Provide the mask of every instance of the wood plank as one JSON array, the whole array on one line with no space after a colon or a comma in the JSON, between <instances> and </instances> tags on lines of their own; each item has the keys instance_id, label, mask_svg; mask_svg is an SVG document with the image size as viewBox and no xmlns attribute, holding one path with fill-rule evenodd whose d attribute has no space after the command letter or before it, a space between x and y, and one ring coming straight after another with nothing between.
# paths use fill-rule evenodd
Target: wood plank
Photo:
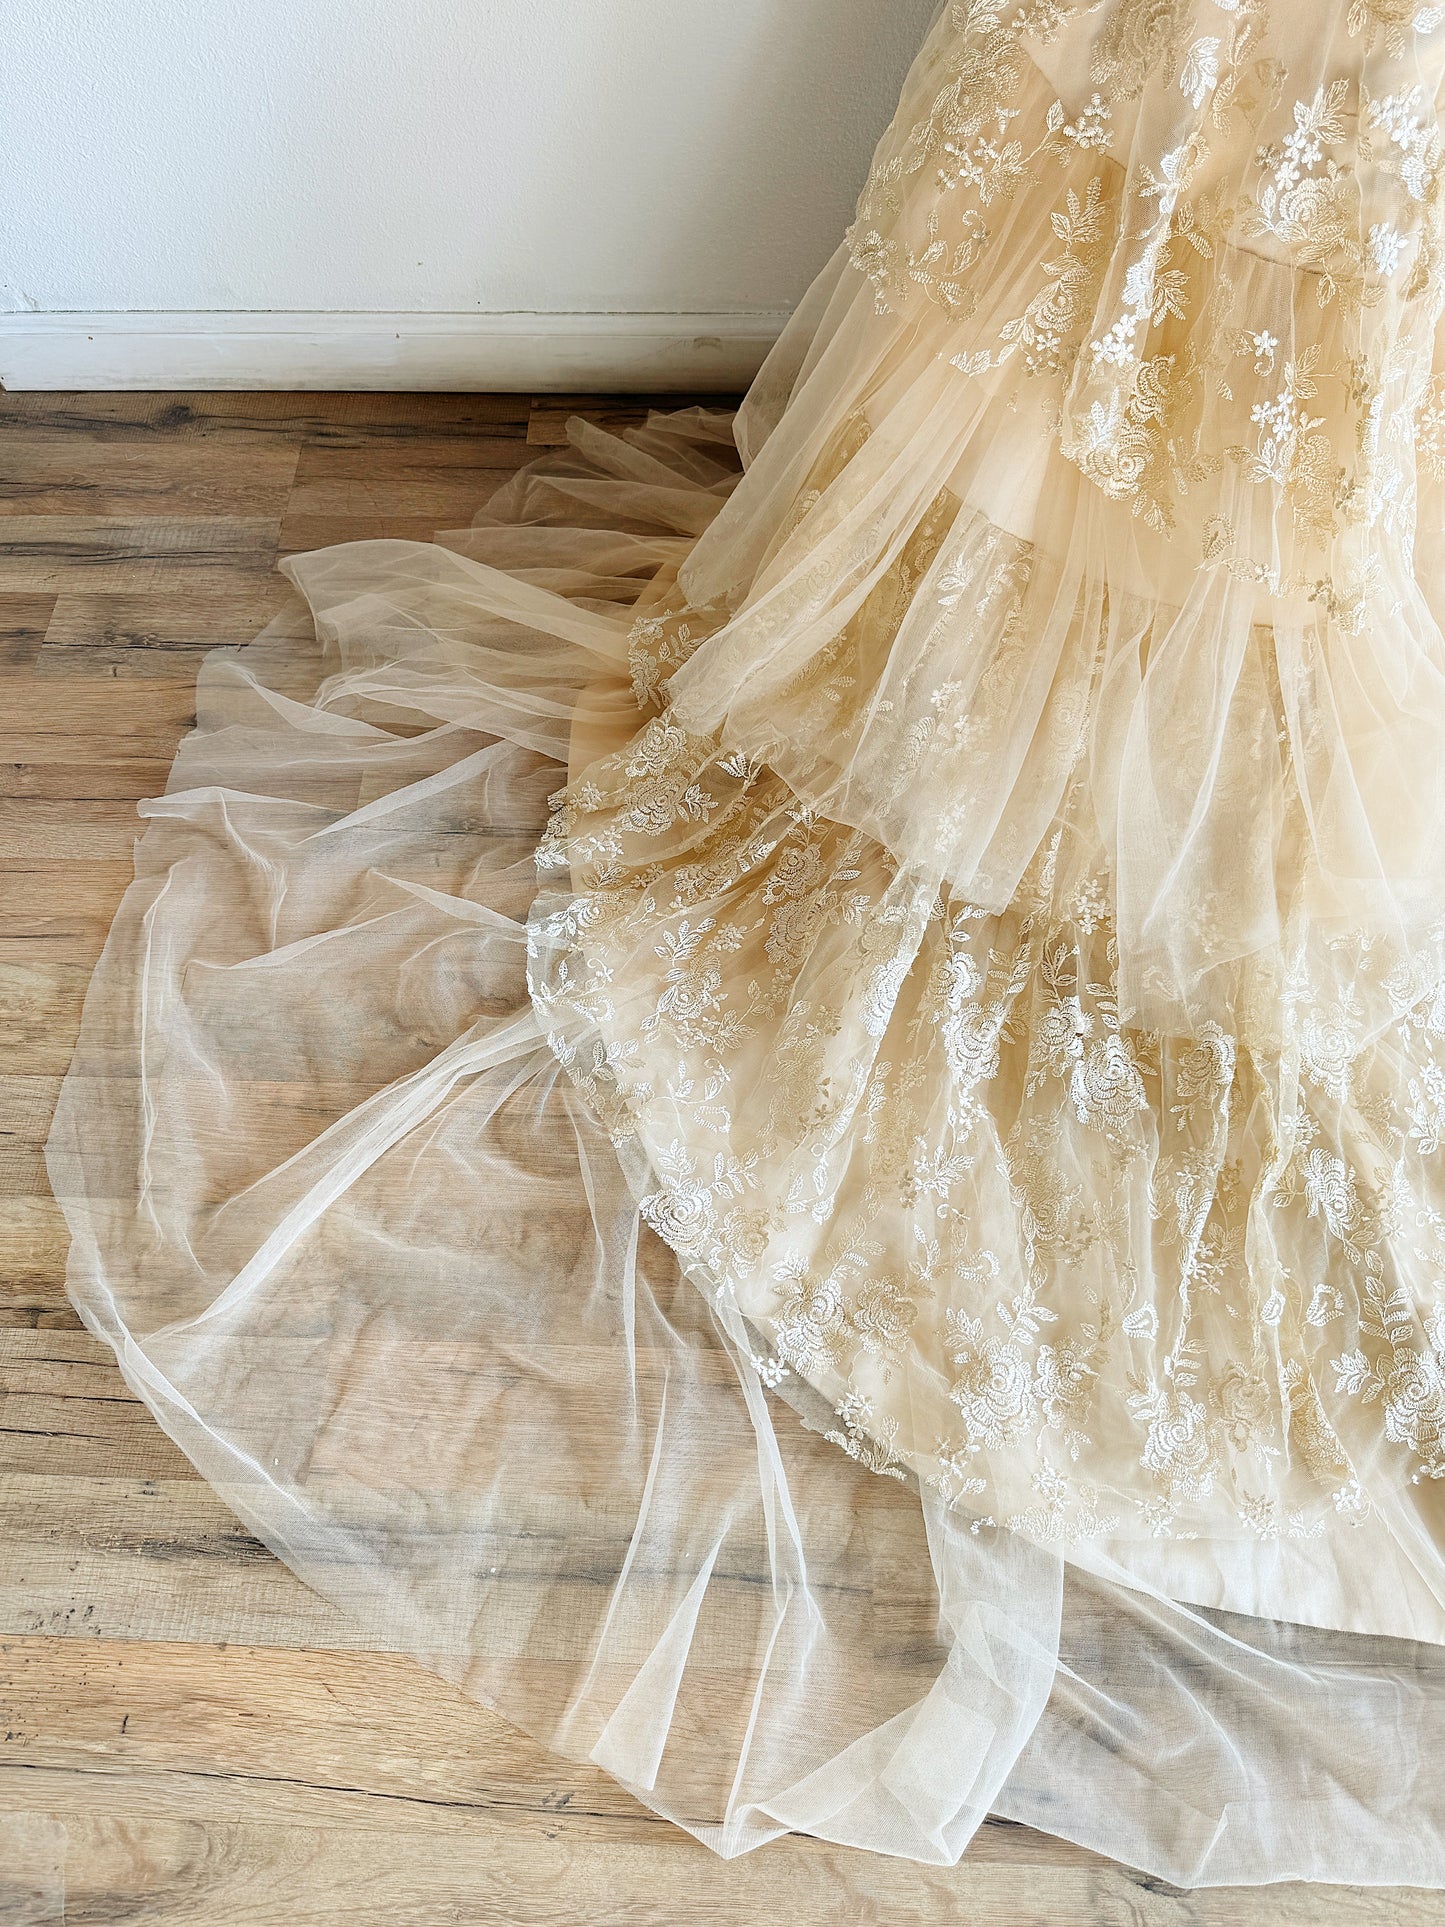
<instances>
[{"instance_id":1,"label":"wood plank","mask_svg":"<svg viewBox=\"0 0 1445 1927\"><path fill-rule=\"evenodd\" d=\"M40 760L0 764L0 798L59 804L122 801L134 812L137 798L158 796L164 789L174 757L171 751L144 756L127 755L118 749L114 755L62 761L53 756Z\"/></svg>"},{"instance_id":2,"label":"wood plank","mask_svg":"<svg viewBox=\"0 0 1445 1927\"><path fill-rule=\"evenodd\" d=\"M535 449L566 445L566 423L574 414L614 430L644 422L651 412L665 413L696 406L725 411L736 404L730 398L708 395L667 397L574 395L561 394L537 397L528 421L528 443Z\"/></svg>"},{"instance_id":3,"label":"wood plank","mask_svg":"<svg viewBox=\"0 0 1445 1927\"><path fill-rule=\"evenodd\" d=\"M333 477L298 483L291 491L283 535L288 524L296 520L394 519L398 523L430 522L431 530L469 525L480 504L512 471L511 467L501 470L479 470L455 467L439 470L429 482L405 473L400 478L374 473L351 477Z\"/></svg>"},{"instance_id":4,"label":"wood plank","mask_svg":"<svg viewBox=\"0 0 1445 1927\"><path fill-rule=\"evenodd\" d=\"M176 739L195 722L195 676L157 681L128 680L107 675L80 678L60 695L52 678L40 667L8 672L4 679L5 722L3 740L5 758L16 761L57 761L72 766L96 756L125 758L163 753L169 761Z\"/></svg>"},{"instance_id":5,"label":"wood plank","mask_svg":"<svg viewBox=\"0 0 1445 1927\"><path fill-rule=\"evenodd\" d=\"M790 1839L731 1862L718 1862L688 1836L596 1840L575 1838L569 1809L533 1831L489 1814L451 1832L409 1825L387 1809L371 1828L211 1822L177 1817L180 1801L167 1814L133 1818L74 1813L64 1820L66 1921L73 1927L145 1923L147 1927L248 1927L284 1921L288 1927L343 1921L350 1927L434 1927L443 1920L492 1927L675 1927L682 1921L741 1927L776 1921L791 1927L835 1927L838 1922L920 1927L964 1920L972 1927L1294 1927L1418 1927L1441 1918L1430 1895L1333 1889L1327 1900L1306 1887L1276 1887L1246 1901L1225 1889L1184 1896L1119 1868L1047 1868L1029 1860L971 1857L955 1870L893 1860L860 1869L860 1854Z\"/></svg>"},{"instance_id":6,"label":"wood plank","mask_svg":"<svg viewBox=\"0 0 1445 1927\"><path fill-rule=\"evenodd\" d=\"M455 516L439 518L433 513L409 517L392 514L321 515L290 511L281 524L277 547L281 556L290 556L345 543L373 541L406 541L430 544L440 528L469 527L481 495L468 491L457 501Z\"/></svg>"},{"instance_id":7,"label":"wood plank","mask_svg":"<svg viewBox=\"0 0 1445 1927\"><path fill-rule=\"evenodd\" d=\"M735 1902L739 1921L970 1920L996 1905L1000 1921L1194 1922L1279 1927L1319 1920L1320 1896L1302 1887L1182 1896L1067 1844L995 1822L984 1826L960 1869L931 1869L795 1839L727 1865L659 1821L596 1769L563 1761L409 1661L394 1655L36 1638L0 1640L0 1696L6 1732L0 1747L0 1800L22 1800L80 1835L79 1866L94 1868L110 1843L84 1831L98 1820L136 1830L168 1870L175 1845L155 1833L184 1812L188 1828L246 1830L245 1866L256 1867L256 1830L323 1840L330 1872L350 1846L401 1890L383 1892L387 1907L433 1903L432 1873L447 1883L513 1862L518 1886L535 1887L539 1856L560 1845L600 1878L640 1859L648 1871L625 1894L631 1920L729 1919L717 1907ZM1331 1892L1327 1917L1365 1927L1440 1920L1439 1896L1343 1888ZM188 1897L212 1919L225 1887L193 1885ZM689 1906L688 1885L701 1880L708 1892L706 1916ZM82 1904L75 1860L67 1866L71 1905ZM578 1894L581 1911L536 1918L599 1919ZM513 1912L458 1917L528 1920Z\"/></svg>"},{"instance_id":8,"label":"wood plank","mask_svg":"<svg viewBox=\"0 0 1445 1927\"><path fill-rule=\"evenodd\" d=\"M132 797L123 794L100 799L82 798L74 801L34 796L0 799L0 862L24 865L73 861L88 866L97 860L111 864L128 856L142 828ZM158 772L163 786L166 771L161 759L148 759L143 766L150 782Z\"/></svg>"},{"instance_id":9,"label":"wood plank","mask_svg":"<svg viewBox=\"0 0 1445 1927\"><path fill-rule=\"evenodd\" d=\"M69 1309L63 1286L69 1237L59 1205L49 1196L16 1196L0 1193L0 1306L8 1320L25 1314L25 1323L37 1323L42 1316L63 1314L69 1322L79 1323Z\"/></svg>"},{"instance_id":10,"label":"wood plank","mask_svg":"<svg viewBox=\"0 0 1445 1927\"><path fill-rule=\"evenodd\" d=\"M0 1541L7 1549L0 1572L0 1635L43 1633L73 1638L251 1644L292 1648L373 1649L384 1642L305 1585L262 1546L189 1466L167 1478L161 1467L175 1467L175 1450L115 1376L116 1410L131 1413L131 1447L118 1444L122 1421L103 1411L104 1398L78 1400L75 1413L32 1410L35 1438L50 1438L55 1473L15 1471L0 1474ZM88 1480L70 1469L76 1462L93 1462L100 1438L116 1459L156 1469ZM7 1351L16 1339L72 1340L89 1334L3 1331L0 1342ZM19 1428L7 1438L6 1453L19 1457L24 1434Z\"/></svg>"},{"instance_id":11,"label":"wood plank","mask_svg":"<svg viewBox=\"0 0 1445 1927\"><path fill-rule=\"evenodd\" d=\"M564 1818L527 1834L489 1815L454 1833L412 1828L386 1814L372 1829L211 1823L179 1818L172 1815L131 1821L77 1815L66 1824L65 1892L69 1927L146 1923L146 1927L248 1927L284 1921L290 1927L345 1921L349 1927L434 1927L442 1921L501 1927L671 1927L684 1920L736 1927L776 1920L798 1927L886 1921L890 1927L928 1927L963 1918L974 1927L1035 1927L1064 1919L1078 1927L1164 1927L1186 1919L1206 1927L1231 1918L1217 1910L1180 1915L1177 1904L1122 1873L1067 1868L1041 1883L1033 1867L984 1862L955 1871L892 1862L864 1874L849 1863L859 1857L791 1842L724 1864L688 1837L576 1843ZM1334 1916L1351 1927L1394 1920L1409 1927L1420 1915L1384 1915L1375 1896ZM1280 1897L1256 1918L1263 1927L1318 1921Z\"/></svg>"},{"instance_id":12,"label":"wood plank","mask_svg":"<svg viewBox=\"0 0 1445 1927\"><path fill-rule=\"evenodd\" d=\"M175 650L188 652L187 673L195 674L194 652L213 647L243 645L283 611L304 611L304 600L284 577L274 574L262 581L233 590L214 592L171 581L152 593L67 591L57 596L44 641L48 660L58 652L74 656L75 664L91 673L106 673L116 652L162 653Z\"/></svg>"},{"instance_id":13,"label":"wood plank","mask_svg":"<svg viewBox=\"0 0 1445 1927\"><path fill-rule=\"evenodd\" d=\"M190 691L202 657L213 648L246 645L278 617L305 620L305 600L281 574L272 573L243 588L216 591L171 583L149 593L65 591L55 596L38 665L42 677L170 679Z\"/></svg>"},{"instance_id":14,"label":"wood plank","mask_svg":"<svg viewBox=\"0 0 1445 1927\"><path fill-rule=\"evenodd\" d=\"M119 901L134 873L129 851L124 856L81 864L47 859L34 865L6 864L4 892L0 894L0 963L67 963L91 966L98 956ZM80 778L73 765L0 765L0 784L48 786L46 778L102 790L112 781L119 792L126 782L156 793L164 782L166 767L162 759L96 765ZM137 834L143 826L136 818Z\"/></svg>"},{"instance_id":15,"label":"wood plank","mask_svg":"<svg viewBox=\"0 0 1445 1927\"><path fill-rule=\"evenodd\" d=\"M0 1334L0 1468L11 1478L23 1473L52 1481L73 1479L89 1517L96 1501L95 1482L163 1480L204 1489L198 1473L124 1384L109 1347L85 1330L17 1329ZM32 1518L36 1493L28 1489L10 1495L12 1504L25 1504ZM79 1530L78 1516L65 1527L63 1536ZM231 1518L223 1507L217 1517ZM247 1538L247 1557L254 1546Z\"/></svg>"},{"instance_id":16,"label":"wood plank","mask_svg":"<svg viewBox=\"0 0 1445 1927\"><path fill-rule=\"evenodd\" d=\"M170 393L166 391L98 392L97 391L0 393L0 421L99 440L134 439L137 429L175 442L230 433L339 441L354 446L359 439L420 439L439 432L457 435L498 432L499 425L525 427L532 408L526 395L236 391Z\"/></svg>"},{"instance_id":17,"label":"wood plank","mask_svg":"<svg viewBox=\"0 0 1445 1927\"><path fill-rule=\"evenodd\" d=\"M307 440L300 447L294 482L296 488L339 483L375 481L406 493L402 500L403 513L417 513L415 490L427 491L462 477L469 477L483 494L536 455L527 440L527 421L493 424L485 432L445 433L350 444Z\"/></svg>"},{"instance_id":18,"label":"wood plank","mask_svg":"<svg viewBox=\"0 0 1445 1927\"><path fill-rule=\"evenodd\" d=\"M233 433L204 440L165 441L150 435L104 443L66 433L12 430L5 438L3 468L0 472L0 537L8 520L17 517L276 517L282 513L295 473L301 445L284 435L268 439Z\"/></svg>"},{"instance_id":19,"label":"wood plank","mask_svg":"<svg viewBox=\"0 0 1445 1927\"><path fill-rule=\"evenodd\" d=\"M0 552L0 590L42 594L68 589L144 592L180 578L192 587L239 588L269 575L274 567L279 523L273 518L211 517L154 518L126 516L17 515L6 518Z\"/></svg>"},{"instance_id":20,"label":"wood plank","mask_svg":"<svg viewBox=\"0 0 1445 1927\"><path fill-rule=\"evenodd\" d=\"M22 1076L0 1068L0 1138L12 1139L38 1148L44 1145L61 1080L53 1076Z\"/></svg>"},{"instance_id":21,"label":"wood plank","mask_svg":"<svg viewBox=\"0 0 1445 1927\"><path fill-rule=\"evenodd\" d=\"M7 594L0 597L0 671L32 664L37 657L51 621L56 598L52 595Z\"/></svg>"},{"instance_id":22,"label":"wood plank","mask_svg":"<svg viewBox=\"0 0 1445 1927\"><path fill-rule=\"evenodd\" d=\"M336 1826L377 1824L381 1802L401 1804L414 1826L447 1834L485 1812L543 1817L579 1800L585 1813L625 1823L623 1836L652 1837L659 1823L599 1769L562 1762L497 1716L410 1659L386 1653L303 1651L273 1647L86 1640L33 1636L0 1639L0 1700L6 1737L0 1745L0 1770L21 1768L94 1779L103 1765L158 1776L187 1776L208 1817L221 1821L309 1819Z\"/></svg>"},{"instance_id":23,"label":"wood plank","mask_svg":"<svg viewBox=\"0 0 1445 1927\"><path fill-rule=\"evenodd\" d=\"M7 1063L11 1075L63 1075L68 1067L90 971L84 964L54 964L17 962L0 965L0 1057Z\"/></svg>"}]
</instances>

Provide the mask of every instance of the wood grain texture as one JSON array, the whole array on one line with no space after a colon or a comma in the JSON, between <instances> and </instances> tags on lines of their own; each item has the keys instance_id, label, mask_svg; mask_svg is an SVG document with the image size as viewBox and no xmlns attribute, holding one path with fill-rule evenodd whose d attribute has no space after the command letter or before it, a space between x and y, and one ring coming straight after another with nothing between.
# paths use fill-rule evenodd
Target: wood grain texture
<instances>
[{"instance_id":1,"label":"wood grain texture","mask_svg":"<svg viewBox=\"0 0 1445 1927\"><path fill-rule=\"evenodd\" d=\"M317 542L458 527L515 466L563 440L569 414L634 420L645 406L622 397L86 394L0 396L0 1319L0 1926L431 1927L441 1922L659 1927L967 1922L976 1927L1393 1927L1445 1921L1441 1895L1289 1887L1182 1894L1022 1828L990 1823L958 1870L928 1869L794 1839L727 1865L643 1810L599 1771L563 1762L410 1662L369 1650L366 1636L271 1557L224 1507L128 1391L108 1350L83 1330L63 1294L65 1227L46 1187L42 1147L90 971L129 875L137 799L157 791L194 710L194 669L205 648L242 642L298 601L273 568L279 555Z\"/></svg>"}]
</instances>

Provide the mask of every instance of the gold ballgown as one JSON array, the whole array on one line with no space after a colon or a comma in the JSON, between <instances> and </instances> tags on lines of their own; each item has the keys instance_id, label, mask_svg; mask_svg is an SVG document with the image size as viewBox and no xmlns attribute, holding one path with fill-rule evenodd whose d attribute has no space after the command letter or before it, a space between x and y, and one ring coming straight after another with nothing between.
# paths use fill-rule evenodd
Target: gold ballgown
<instances>
[{"instance_id":1,"label":"gold ballgown","mask_svg":"<svg viewBox=\"0 0 1445 1927\"><path fill-rule=\"evenodd\" d=\"M1445 7L1397 0L953 0L912 71L844 246L804 302L737 418L694 409L615 436L589 424L438 543L351 543L288 563L312 616L206 659L197 708L92 987L49 1153L74 1238L70 1291L158 1419L259 1536L365 1626L731 1855L788 1830L949 1863L993 1810L1187 1884L1304 1878L1445 1885L1445 715L1445 138Z\"/></svg>"}]
</instances>

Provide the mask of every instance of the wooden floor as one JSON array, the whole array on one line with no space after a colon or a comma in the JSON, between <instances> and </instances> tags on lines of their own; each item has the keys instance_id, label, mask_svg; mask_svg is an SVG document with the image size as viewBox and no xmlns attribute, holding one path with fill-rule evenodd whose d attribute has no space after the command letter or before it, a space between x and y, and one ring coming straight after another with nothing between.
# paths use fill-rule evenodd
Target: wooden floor
<instances>
[{"instance_id":1,"label":"wooden floor","mask_svg":"<svg viewBox=\"0 0 1445 1927\"><path fill-rule=\"evenodd\" d=\"M0 1921L247 1927L431 1927L431 1923L627 1923L629 1927L956 1923L979 1927L1314 1927L1314 1923L1445 1923L1445 1895L1295 1887L1182 1894L1016 1827L989 1824L959 1870L935 1870L790 1840L728 1865L644 1812L600 1773L562 1763L408 1662L379 1654L245 1533L127 1393L107 1351L81 1330L63 1295L65 1234L44 1177L42 1147L89 971L129 874L136 800L159 789L191 710L195 664L209 646L246 640L288 601L277 557L326 543L463 526L499 477L560 436L566 413L629 414L628 406L495 396L0 395L0 1343Z\"/></svg>"}]
</instances>

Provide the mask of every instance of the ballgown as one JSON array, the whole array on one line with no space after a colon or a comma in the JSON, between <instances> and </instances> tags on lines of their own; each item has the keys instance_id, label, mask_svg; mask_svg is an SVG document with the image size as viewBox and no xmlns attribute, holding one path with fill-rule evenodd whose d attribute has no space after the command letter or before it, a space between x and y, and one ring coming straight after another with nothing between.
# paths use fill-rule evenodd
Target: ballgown
<instances>
[{"instance_id":1,"label":"ballgown","mask_svg":"<svg viewBox=\"0 0 1445 1927\"><path fill-rule=\"evenodd\" d=\"M994 1812L1188 1885L1292 1878L1445 1885L1445 360L1436 341L1445 295L1445 8L1423 0L955 0L938 14L840 247L735 417L696 408L614 434L583 422L456 534L342 545L285 564L311 612L204 662L197 708L93 982L49 1152L73 1240L70 1293L161 1424L261 1540L368 1629L729 1855L791 1831L945 1864Z\"/></svg>"}]
</instances>

